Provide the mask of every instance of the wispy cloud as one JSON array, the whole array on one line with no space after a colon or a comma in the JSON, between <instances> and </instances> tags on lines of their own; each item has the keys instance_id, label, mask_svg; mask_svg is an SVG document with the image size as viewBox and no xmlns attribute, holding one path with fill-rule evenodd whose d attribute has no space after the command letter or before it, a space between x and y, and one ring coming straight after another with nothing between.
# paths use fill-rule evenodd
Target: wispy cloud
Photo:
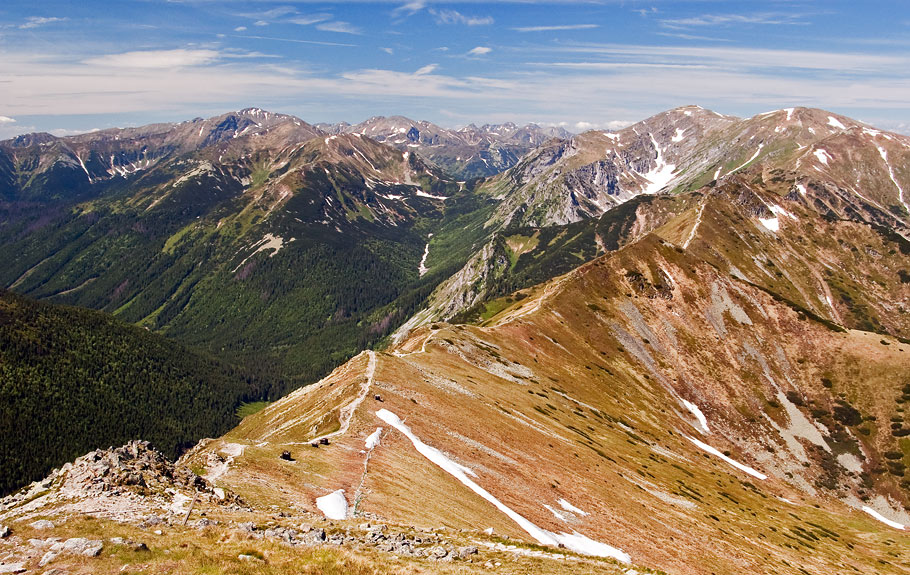
<instances>
[{"instance_id":1,"label":"wispy cloud","mask_svg":"<svg viewBox=\"0 0 910 575\"><path fill-rule=\"evenodd\" d=\"M432 64L424 66L418 69L414 74L418 76L429 74L436 70L438 68L438 64Z\"/></svg>"},{"instance_id":2,"label":"wispy cloud","mask_svg":"<svg viewBox=\"0 0 910 575\"><path fill-rule=\"evenodd\" d=\"M477 16L467 16L455 10L441 10L431 9L430 12L438 24L460 24L470 26L477 26L490 25L494 23L494 19L490 16L479 17Z\"/></svg>"},{"instance_id":3,"label":"wispy cloud","mask_svg":"<svg viewBox=\"0 0 910 575\"><path fill-rule=\"evenodd\" d=\"M291 43L344 47L357 47L357 44L308 40L293 38L289 38L255 35L238 35L234 37L242 38L262 40Z\"/></svg>"},{"instance_id":4,"label":"wispy cloud","mask_svg":"<svg viewBox=\"0 0 910 575\"><path fill-rule=\"evenodd\" d=\"M295 16L286 20L287 22L303 26L306 26L326 21L332 18L332 14L321 13L320 14L304 15Z\"/></svg>"},{"instance_id":5,"label":"wispy cloud","mask_svg":"<svg viewBox=\"0 0 910 575\"><path fill-rule=\"evenodd\" d=\"M661 26L672 29L687 29L697 27L715 27L737 25L808 25L803 15L792 13L759 13L755 14L708 14L692 17L673 19L660 19Z\"/></svg>"},{"instance_id":6,"label":"wispy cloud","mask_svg":"<svg viewBox=\"0 0 910 575\"><path fill-rule=\"evenodd\" d=\"M492 52L492 48L484 46L478 46L466 52L468 56L482 56L488 54Z\"/></svg>"},{"instance_id":7,"label":"wispy cloud","mask_svg":"<svg viewBox=\"0 0 910 575\"><path fill-rule=\"evenodd\" d=\"M68 18L54 17L28 17L25 22L18 27L21 29L31 29L53 23L68 21Z\"/></svg>"},{"instance_id":8,"label":"wispy cloud","mask_svg":"<svg viewBox=\"0 0 910 575\"><path fill-rule=\"evenodd\" d=\"M600 26L596 24L575 24L573 25L550 25L522 27L518 27L512 28L512 30L525 33L530 32L559 31L572 30L596 29Z\"/></svg>"},{"instance_id":9,"label":"wispy cloud","mask_svg":"<svg viewBox=\"0 0 910 575\"><path fill-rule=\"evenodd\" d=\"M83 62L94 66L137 69L166 69L197 66L213 63L219 59L220 53L214 50L200 50L177 49L173 50L157 50L135 51L99 56L87 59Z\"/></svg>"},{"instance_id":10,"label":"wispy cloud","mask_svg":"<svg viewBox=\"0 0 910 575\"><path fill-rule=\"evenodd\" d=\"M359 28L347 22L341 21L332 21L323 23L317 25L316 28L322 31L358 35L362 33Z\"/></svg>"},{"instance_id":11,"label":"wispy cloud","mask_svg":"<svg viewBox=\"0 0 910 575\"><path fill-rule=\"evenodd\" d=\"M401 5L394 10L393 11L393 16L399 17L404 16L410 16L415 14L426 8L427 3L426 0L412 0Z\"/></svg>"}]
</instances>

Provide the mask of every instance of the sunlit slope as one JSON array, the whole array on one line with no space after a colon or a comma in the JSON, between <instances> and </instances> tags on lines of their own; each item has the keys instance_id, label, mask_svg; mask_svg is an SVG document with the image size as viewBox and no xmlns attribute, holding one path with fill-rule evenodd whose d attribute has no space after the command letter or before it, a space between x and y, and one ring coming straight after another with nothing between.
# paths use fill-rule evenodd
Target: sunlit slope
<instances>
[{"instance_id":1,"label":"sunlit slope","mask_svg":"<svg viewBox=\"0 0 910 575\"><path fill-rule=\"evenodd\" d=\"M485 529L534 542L534 532L464 482L466 477L510 511L548 534L574 534L628 554L633 562L677 573L824 573L853 571L900 572L907 569L906 535L861 511L864 506L895 522L906 524L907 489L897 466L885 454L908 449L890 426L904 393L910 347L890 337L855 331L836 331L654 234L535 289L481 327L438 325L419 330L390 353L362 354L317 386L297 392L244 421L238 429L194 456L216 461L226 442L246 447L218 480L251 500L314 509L316 498L342 488L351 513L367 513L407 523ZM469 469L461 477L419 450L414 440L389 424L394 413L420 442L440 451L446 460ZM338 431L328 446L310 447L312 439ZM380 445L366 449L366 440L382 427ZM277 458L289 449L296 463Z\"/></svg>"}]
</instances>

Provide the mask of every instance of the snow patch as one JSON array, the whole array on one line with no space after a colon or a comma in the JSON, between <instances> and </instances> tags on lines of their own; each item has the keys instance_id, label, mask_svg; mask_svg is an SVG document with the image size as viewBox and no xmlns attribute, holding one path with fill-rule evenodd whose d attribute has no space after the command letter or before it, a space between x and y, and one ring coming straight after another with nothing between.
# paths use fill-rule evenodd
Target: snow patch
<instances>
[{"instance_id":1,"label":"snow patch","mask_svg":"<svg viewBox=\"0 0 910 575\"><path fill-rule=\"evenodd\" d=\"M792 115L794 111L794 108L785 108L785 110L787 113L786 120L789 121L791 120Z\"/></svg>"},{"instance_id":2,"label":"snow patch","mask_svg":"<svg viewBox=\"0 0 910 575\"><path fill-rule=\"evenodd\" d=\"M441 451L422 442L401 420L397 415L385 409L376 412L377 417L394 427L408 438L419 453L451 475L478 495L489 502L505 514L542 545L558 546L560 544L573 551L588 555L613 558L626 563L632 562L630 556L621 550L588 538L576 532L570 533L553 533L542 529L501 502L471 479L467 475L476 476L471 470L449 459Z\"/></svg>"},{"instance_id":3,"label":"snow patch","mask_svg":"<svg viewBox=\"0 0 910 575\"><path fill-rule=\"evenodd\" d=\"M710 434L710 432L706 418L697 405L684 399L683 398L683 403L686 408L693 414L698 421L700 427L699 431L705 434Z\"/></svg>"},{"instance_id":4,"label":"snow patch","mask_svg":"<svg viewBox=\"0 0 910 575\"><path fill-rule=\"evenodd\" d=\"M616 141L620 139L621 138L620 134L616 133L604 132L604 136L614 141Z\"/></svg>"},{"instance_id":5,"label":"snow patch","mask_svg":"<svg viewBox=\"0 0 910 575\"><path fill-rule=\"evenodd\" d=\"M683 140L684 138L684 134L685 130L678 128L677 127L675 135L671 138L672 143L673 142L679 142Z\"/></svg>"},{"instance_id":6,"label":"snow patch","mask_svg":"<svg viewBox=\"0 0 910 575\"><path fill-rule=\"evenodd\" d=\"M863 506L862 510L877 520L896 529L902 530L906 529L904 525L895 521L889 519L885 517L875 510L867 506Z\"/></svg>"},{"instance_id":7,"label":"snow patch","mask_svg":"<svg viewBox=\"0 0 910 575\"><path fill-rule=\"evenodd\" d=\"M419 189L416 193L417 196L422 197L444 201L448 199L447 197L441 196L432 195L425 192Z\"/></svg>"},{"instance_id":8,"label":"snow patch","mask_svg":"<svg viewBox=\"0 0 910 575\"><path fill-rule=\"evenodd\" d=\"M316 503L317 507L327 519L342 520L346 518L347 514L348 505L344 495L344 489L339 489L327 495L316 499Z\"/></svg>"},{"instance_id":9,"label":"snow patch","mask_svg":"<svg viewBox=\"0 0 910 575\"><path fill-rule=\"evenodd\" d=\"M801 195L806 196L807 194L807 189L805 185L801 184L797 184L796 187L797 190Z\"/></svg>"},{"instance_id":10,"label":"snow patch","mask_svg":"<svg viewBox=\"0 0 910 575\"><path fill-rule=\"evenodd\" d=\"M561 497L557 502L561 508L577 515L584 516L588 516L589 514L576 507Z\"/></svg>"},{"instance_id":11,"label":"snow patch","mask_svg":"<svg viewBox=\"0 0 910 575\"><path fill-rule=\"evenodd\" d=\"M380 437L383 430L380 426L365 440L365 449L372 449L380 444Z\"/></svg>"},{"instance_id":12,"label":"snow patch","mask_svg":"<svg viewBox=\"0 0 910 575\"><path fill-rule=\"evenodd\" d=\"M829 161L832 157L823 149L819 148L813 152L816 157L818 161L827 166Z\"/></svg>"},{"instance_id":13,"label":"snow patch","mask_svg":"<svg viewBox=\"0 0 910 575\"><path fill-rule=\"evenodd\" d=\"M713 447L694 438L684 435L684 437L701 449L723 460L729 464L760 480L768 479L766 475L759 472L752 468L734 460L726 456L718 450Z\"/></svg>"},{"instance_id":14,"label":"snow patch","mask_svg":"<svg viewBox=\"0 0 910 575\"><path fill-rule=\"evenodd\" d=\"M783 215L795 220L797 220L796 216L786 211L778 205L773 205L768 207L774 215L772 218L759 218L760 223L769 230L773 232L779 231L780 225L778 216Z\"/></svg>"},{"instance_id":15,"label":"snow patch","mask_svg":"<svg viewBox=\"0 0 910 575\"><path fill-rule=\"evenodd\" d=\"M832 116L828 116L828 125L838 129L845 130L846 128L842 123Z\"/></svg>"}]
</instances>

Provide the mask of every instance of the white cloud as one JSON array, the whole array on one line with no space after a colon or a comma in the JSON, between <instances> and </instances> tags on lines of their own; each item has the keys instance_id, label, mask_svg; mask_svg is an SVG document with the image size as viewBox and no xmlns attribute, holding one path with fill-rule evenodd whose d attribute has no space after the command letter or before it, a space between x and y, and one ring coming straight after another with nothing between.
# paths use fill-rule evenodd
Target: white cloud
<instances>
[{"instance_id":1,"label":"white cloud","mask_svg":"<svg viewBox=\"0 0 910 575\"><path fill-rule=\"evenodd\" d=\"M488 54L493 50L489 47L483 46L478 46L468 51L468 55L476 56L480 56Z\"/></svg>"},{"instance_id":2,"label":"white cloud","mask_svg":"<svg viewBox=\"0 0 910 575\"><path fill-rule=\"evenodd\" d=\"M247 30L247 27L245 26L239 26L233 29L236 32L242 32Z\"/></svg>"},{"instance_id":3,"label":"white cloud","mask_svg":"<svg viewBox=\"0 0 910 575\"><path fill-rule=\"evenodd\" d=\"M54 136L63 137L97 132L100 131L100 128L84 129L71 129L59 128L48 131Z\"/></svg>"},{"instance_id":4,"label":"white cloud","mask_svg":"<svg viewBox=\"0 0 910 575\"><path fill-rule=\"evenodd\" d=\"M15 119L5 116L0 116L0 124L16 123L15 122L17 121Z\"/></svg>"},{"instance_id":5,"label":"white cloud","mask_svg":"<svg viewBox=\"0 0 910 575\"><path fill-rule=\"evenodd\" d=\"M287 22L299 25L306 26L326 21L332 18L332 14L323 13L318 14L297 16L286 20Z\"/></svg>"},{"instance_id":6,"label":"white cloud","mask_svg":"<svg viewBox=\"0 0 910 575\"><path fill-rule=\"evenodd\" d=\"M596 24L576 24L574 25L560 25L520 27L511 28L512 30L520 32L531 32L554 31L572 30L595 29L600 27Z\"/></svg>"},{"instance_id":7,"label":"white cloud","mask_svg":"<svg viewBox=\"0 0 910 575\"><path fill-rule=\"evenodd\" d=\"M381 47L380 50L390 55L394 55L394 49L389 47Z\"/></svg>"},{"instance_id":8,"label":"white cloud","mask_svg":"<svg viewBox=\"0 0 910 575\"><path fill-rule=\"evenodd\" d=\"M574 124L575 130L579 132L597 129L604 129L614 131L622 129L631 125L636 122L624 120L613 120L597 123L585 121L579 121Z\"/></svg>"},{"instance_id":9,"label":"white cloud","mask_svg":"<svg viewBox=\"0 0 910 575\"><path fill-rule=\"evenodd\" d=\"M85 60L84 63L96 66L105 67L143 69L167 69L184 67L199 66L212 63L219 59L219 52L212 50L198 50L176 49L174 50L158 50L136 51L99 56Z\"/></svg>"},{"instance_id":10,"label":"white cloud","mask_svg":"<svg viewBox=\"0 0 910 575\"><path fill-rule=\"evenodd\" d=\"M25 22L18 27L21 29L31 29L48 24L66 21L68 18L52 17L28 17Z\"/></svg>"},{"instance_id":11,"label":"white cloud","mask_svg":"<svg viewBox=\"0 0 910 575\"><path fill-rule=\"evenodd\" d=\"M475 26L490 25L494 23L494 19L489 16L481 17L471 16L467 16L455 10L439 10L431 9L430 12L434 17L435 21L439 24L461 24L469 26Z\"/></svg>"},{"instance_id":12,"label":"white cloud","mask_svg":"<svg viewBox=\"0 0 910 575\"><path fill-rule=\"evenodd\" d=\"M693 17L674 19L663 19L659 21L661 25L668 28L681 29L695 27L713 27L735 25L804 25L808 24L800 14L786 13L763 13L759 14L709 14Z\"/></svg>"},{"instance_id":13,"label":"white cloud","mask_svg":"<svg viewBox=\"0 0 910 575\"><path fill-rule=\"evenodd\" d=\"M418 69L414 74L418 76L423 75L430 74L438 68L438 64L429 64Z\"/></svg>"},{"instance_id":14,"label":"white cloud","mask_svg":"<svg viewBox=\"0 0 910 575\"><path fill-rule=\"evenodd\" d=\"M427 3L426 0L413 0L400 6L393 11L393 15L398 16L404 14L408 16L412 15L424 9Z\"/></svg>"},{"instance_id":15,"label":"white cloud","mask_svg":"<svg viewBox=\"0 0 910 575\"><path fill-rule=\"evenodd\" d=\"M316 28L323 31L351 34L357 35L361 34L360 29L347 22L341 21L333 21L320 24L317 25Z\"/></svg>"}]
</instances>

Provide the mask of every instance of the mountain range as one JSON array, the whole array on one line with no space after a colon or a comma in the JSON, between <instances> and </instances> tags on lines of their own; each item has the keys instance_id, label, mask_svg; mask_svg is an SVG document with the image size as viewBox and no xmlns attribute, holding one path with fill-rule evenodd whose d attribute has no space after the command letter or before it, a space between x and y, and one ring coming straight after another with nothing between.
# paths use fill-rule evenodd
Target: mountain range
<instances>
[{"instance_id":1,"label":"mountain range","mask_svg":"<svg viewBox=\"0 0 910 575\"><path fill-rule=\"evenodd\" d=\"M546 573L568 557L602 557L597 569L656 569L670 573L901 573L910 568L906 527L910 526L910 426L905 413L910 385L910 139L821 109L790 108L741 119L686 105L616 131L571 134L505 125L451 131L397 117L331 127L254 109L203 120L62 138L33 134L0 143L0 244L8 255L0 285L35 299L102 310L246 371L245 390L233 398L276 400L219 439L202 441L177 462L256 509L344 522L375 521L424 529L441 525L502 553L507 546L532 551ZM16 516L17 500L0 517Z\"/></svg>"}]
</instances>

